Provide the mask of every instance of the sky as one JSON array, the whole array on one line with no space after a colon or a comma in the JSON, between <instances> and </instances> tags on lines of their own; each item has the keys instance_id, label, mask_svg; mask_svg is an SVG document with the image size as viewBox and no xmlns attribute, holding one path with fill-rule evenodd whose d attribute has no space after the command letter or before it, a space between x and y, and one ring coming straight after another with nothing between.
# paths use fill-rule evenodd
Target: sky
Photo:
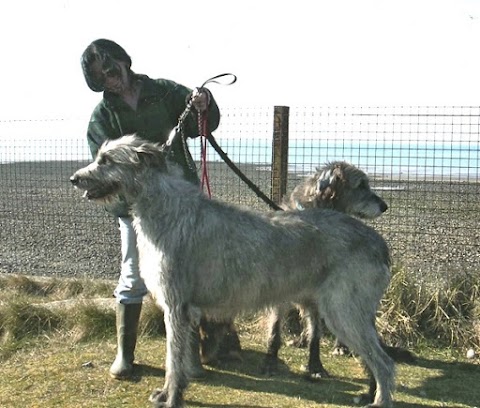
<instances>
[{"instance_id":1,"label":"sky","mask_svg":"<svg viewBox=\"0 0 480 408\"><path fill-rule=\"evenodd\" d=\"M0 82L2 101L0 121L63 118L87 118L102 95L90 91L83 78L79 62L82 52L90 42L98 38L109 38L121 44L133 58L132 70L152 77L172 79L190 87L200 86L209 77L226 72L234 73L239 80L232 86L210 86L220 106L377 106L480 105L480 0L304 0L288 1L244 0L235 2L226 0L16 0L2 2L0 6L0 28L2 55Z\"/></svg>"}]
</instances>

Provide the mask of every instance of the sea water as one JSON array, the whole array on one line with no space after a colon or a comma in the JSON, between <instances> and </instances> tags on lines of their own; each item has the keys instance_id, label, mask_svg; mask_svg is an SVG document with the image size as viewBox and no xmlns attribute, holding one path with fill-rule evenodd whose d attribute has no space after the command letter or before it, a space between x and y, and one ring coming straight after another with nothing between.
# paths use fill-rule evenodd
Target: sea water
<instances>
[{"instance_id":1,"label":"sea water","mask_svg":"<svg viewBox=\"0 0 480 408\"><path fill-rule=\"evenodd\" d=\"M345 160L361 168L369 174L393 175L418 174L428 177L433 176L466 178L480 181L480 140L478 134L470 134L465 137L461 134L453 133L446 138L443 132L440 139L434 134L425 135L425 140L420 139L423 135L412 135L407 133L386 135L373 131L369 134L362 133L357 140L357 132L345 133L318 132L304 131L300 130L292 131L293 136L288 142L288 162L290 171L308 173L329 161ZM0 121L0 163L24 161L90 161L91 157L86 140L86 123L82 120L58 120L56 121ZM263 126L255 125L255 133L244 130L242 134L235 131L243 127L240 123L232 129L228 128L228 118L225 119L227 125L215 132L216 141L235 163L249 163L268 168L272 159L271 123ZM189 140L190 149L195 159L200 159L200 138ZM208 161L221 161L220 157L209 146L208 153Z\"/></svg>"},{"instance_id":2,"label":"sea water","mask_svg":"<svg viewBox=\"0 0 480 408\"><path fill-rule=\"evenodd\" d=\"M480 179L480 144L472 142L443 142L427 141L421 142L403 141L378 141L352 140L294 139L288 141L288 159L289 171L300 173L307 173L314 172L315 168L331 161L346 161L359 167L367 173L381 175L424 175L428 177L441 176L450 176L456 178ZM260 166L267 167L271 164L272 154L272 141L263 139L251 140L247 143L235 143L230 139L216 139L218 143L234 162L247 163L254 163ZM200 157L200 146L194 145L191 150L195 157ZM208 155L210 161L222 160L213 152Z\"/></svg>"}]
</instances>

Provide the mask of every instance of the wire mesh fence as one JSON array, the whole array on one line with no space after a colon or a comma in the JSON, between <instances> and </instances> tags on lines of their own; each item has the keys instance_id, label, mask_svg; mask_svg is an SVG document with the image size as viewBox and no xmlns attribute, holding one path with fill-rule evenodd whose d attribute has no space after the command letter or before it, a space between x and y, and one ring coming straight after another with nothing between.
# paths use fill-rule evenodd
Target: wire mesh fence
<instances>
[{"instance_id":1,"label":"wire mesh fence","mask_svg":"<svg viewBox=\"0 0 480 408\"><path fill-rule=\"evenodd\" d=\"M301 107L290 108L288 136L288 167L287 194L307 175L327 161L345 160L359 167L369 175L373 189L388 203L389 209L382 217L370 223L384 235L392 250L394 261L403 264L413 274L438 280L447 279L454 274L479 274L480 248L478 226L480 176L480 107ZM55 121L0 121L0 272L44 275L117 277L120 260L119 238L115 221L100 207L86 201L69 184L69 176L90 160L85 138L86 123L77 118ZM234 163L268 196L271 192L273 107L223 108L221 125L215 133L216 140ZM208 172L213 197L266 211L268 207L224 164L216 153L208 149ZM200 144L198 139L188 142L195 158L200 159Z\"/></svg>"},{"instance_id":2,"label":"wire mesh fence","mask_svg":"<svg viewBox=\"0 0 480 408\"><path fill-rule=\"evenodd\" d=\"M479 166L479 107L398 107L394 108L331 108L296 111L291 119L296 122L292 127L289 138L303 140L298 146L291 147L289 165L308 171L317 163L337 159L346 160L367 171L372 181L372 185L389 205L388 212L372 224L380 230L390 244L395 261L402 263L420 279L426 275L438 279L447 279L454 274L479 274L478 222Z\"/></svg>"}]
</instances>

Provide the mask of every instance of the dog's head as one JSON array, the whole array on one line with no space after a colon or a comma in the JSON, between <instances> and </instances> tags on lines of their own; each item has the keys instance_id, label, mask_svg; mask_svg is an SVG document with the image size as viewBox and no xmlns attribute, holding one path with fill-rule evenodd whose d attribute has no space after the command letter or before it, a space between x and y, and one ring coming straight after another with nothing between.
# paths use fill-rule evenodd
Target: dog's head
<instances>
[{"instance_id":1,"label":"dog's head","mask_svg":"<svg viewBox=\"0 0 480 408\"><path fill-rule=\"evenodd\" d=\"M94 161L87 166L75 172L70 178L71 183L77 188L84 191L84 196L90 200L108 202L120 194L130 196L137 194L142 184L142 175L145 169L154 169L167 172L166 155L159 145L148 142L134 135L128 135L114 140L106 141L100 148Z\"/></svg>"},{"instance_id":2,"label":"dog's head","mask_svg":"<svg viewBox=\"0 0 480 408\"><path fill-rule=\"evenodd\" d=\"M380 197L371 190L368 177L363 171L352 165L346 162L337 162L329 163L321 168L317 168L316 173L308 178L301 184L295 188L291 195L289 203L289 207L298 209L307 208L329 208L362 218L370 219L378 217L387 210L388 206Z\"/></svg>"}]
</instances>

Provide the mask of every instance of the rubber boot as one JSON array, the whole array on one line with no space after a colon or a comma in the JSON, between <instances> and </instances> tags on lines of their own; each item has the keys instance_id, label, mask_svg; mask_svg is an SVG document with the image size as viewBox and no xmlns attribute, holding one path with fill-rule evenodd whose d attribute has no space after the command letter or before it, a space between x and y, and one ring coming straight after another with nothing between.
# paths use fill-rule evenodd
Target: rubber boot
<instances>
[{"instance_id":1,"label":"rubber boot","mask_svg":"<svg viewBox=\"0 0 480 408\"><path fill-rule=\"evenodd\" d=\"M125 304L117 303L116 313L117 339L117 355L112 365L109 370L111 377L118 379L125 379L131 377L133 372L134 352L136 344L139 319L142 306L142 304Z\"/></svg>"}]
</instances>

